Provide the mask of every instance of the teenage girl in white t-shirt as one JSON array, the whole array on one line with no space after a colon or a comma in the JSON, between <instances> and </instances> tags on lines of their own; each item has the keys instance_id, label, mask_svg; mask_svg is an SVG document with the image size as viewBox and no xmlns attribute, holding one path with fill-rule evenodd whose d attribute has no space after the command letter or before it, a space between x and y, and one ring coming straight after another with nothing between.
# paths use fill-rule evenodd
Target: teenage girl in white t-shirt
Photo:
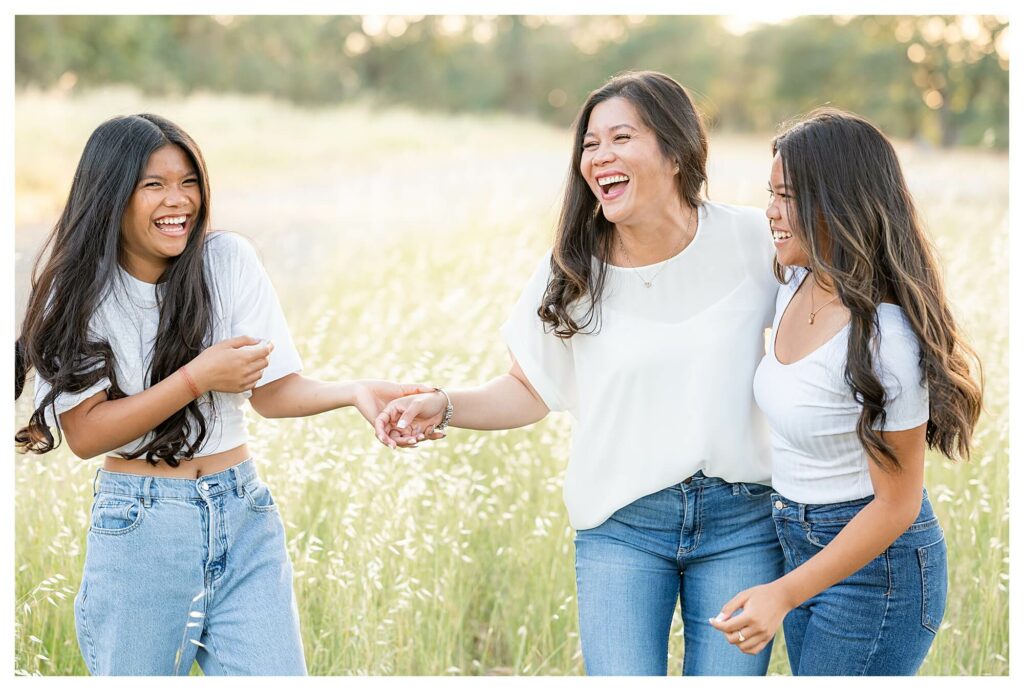
<instances>
[{"instance_id":1,"label":"teenage girl in white t-shirt","mask_svg":"<svg viewBox=\"0 0 1024 691\"><path fill-rule=\"evenodd\" d=\"M945 540L923 487L925 451L928 445L949 457L969 456L972 433L980 412L981 390L969 367L976 357L959 334L943 293L939 267L923 231L893 147L879 130L860 117L830 108L814 112L774 139L768 215L775 243L780 286L770 347L757 369L754 393L771 426L774 524L786 556L786 575L771 583L743 591L727 602L714 623L742 651L756 655L772 640L783 617L787 650L794 675L905 675L917 672L942 621L947 587Z\"/></svg>"},{"instance_id":2,"label":"teenage girl in white t-shirt","mask_svg":"<svg viewBox=\"0 0 1024 691\"><path fill-rule=\"evenodd\" d=\"M767 430L752 397L751 383L771 317L776 287L771 271L772 247L759 211L705 201L707 143L700 118L684 88L663 73L641 72L617 76L590 95L577 118L568 179L555 246L540 262L501 331L513 356L510 372L477 388L422 395L395 401L377 418L378 436L392 446L440 436L431 431L446 424L473 429L503 429L532 424L553 411L569 411L575 422L563 494L575 535L580 637L588 674L666 674L672 614L681 603L685 637L684 674L765 674L770 650L751 658L731 647L707 622L740 583L762 584L782 575L782 555L771 521Z\"/></svg>"},{"instance_id":3,"label":"teenage girl in white t-shirt","mask_svg":"<svg viewBox=\"0 0 1024 691\"><path fill-rule=\"evenodd\" d=\"M281 518L266 486L259 479L247 445L242 406L246 399L264 417L305 416L353 404L370 421L389 399L423 389L373 381L326 383L306 378L273 288L251 245L234 233L209 233L210 192L204 160L194 141L173 123L152 114L113 118L96 128L84 148L64 210L40 256L16 354L16 398L20 395L28 368L37 370L35 411L15 439L22 450L45 454L65 439L80 458L105 457L97 474L82 583L74 604L78 641L91 674L187 674L195 658L206 674L305 674L305 666Z\"/></svg>"}]
</instances>

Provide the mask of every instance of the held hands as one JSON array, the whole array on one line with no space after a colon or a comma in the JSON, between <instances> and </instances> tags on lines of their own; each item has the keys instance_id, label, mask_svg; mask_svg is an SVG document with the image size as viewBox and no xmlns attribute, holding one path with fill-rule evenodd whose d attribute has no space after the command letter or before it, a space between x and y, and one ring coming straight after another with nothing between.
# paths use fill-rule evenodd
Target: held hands
<instances>
[{"instance_id":1,"label":"held hands","mask_svg":"<svg viewBox=\"0 0 1024 691\"><path fill-rule=\"evenodd\" d=\"M792 609L782 589L776 581L744 590L731 599L722 609L718 616L709 620L712 626L725 634L728 642L736 646L744 653L755 655L762 651L773 638L786 614ZM741 607L743 612L733 616L734 612Z\"/></svg>"},{"instance_id":2,"label":"held hands","mask_svg":"<svg viewBox=\"0 0 1024 691\"><path fill-rule=\"evenodd\" d=\"M227 393L240 393L252 389L259 380L269 363L269 355L273 349L273 344L268 341L261 345L260 339L247 336L239 336L221 341L204 350L187 365L187 369L201 395L211 391Z\"/></svg>"},{"instance_id":3,"label":"held hands","mask_svg":"<svg viewBox=\"0 0 1024 691\"><path fill-rule=\"evenodd\" d=\"M373 380L368 379L353 381L353 403L360 413L370 424L375 426L375 420L389 402L404 397L434 391L433 387L415 384L398 384L383 380Z\"/></svg>"},{"instance_id":4,"label":"held hands","mask_svg":"<svg viewBox=\"0 0 1024 691\"><path fill-rule=\"evenodd\" d=\"M399 447L412 447L424 439L435 440L444 438L444 433L434 433L434 427L440 423L447 406L447 400L444 394L431 388L427 392L395 399L388 403L373 422L378 440L393 449Z\"/></svg>"}]
</instances>

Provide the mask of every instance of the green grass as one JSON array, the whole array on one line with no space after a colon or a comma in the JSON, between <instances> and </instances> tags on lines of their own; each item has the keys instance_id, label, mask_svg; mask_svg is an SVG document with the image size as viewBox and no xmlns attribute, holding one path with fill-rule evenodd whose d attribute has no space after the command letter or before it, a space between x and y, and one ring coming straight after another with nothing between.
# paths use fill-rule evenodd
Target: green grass
<instances>
[{"instance_id":1,"label":"green grass","mask_svg":"<svg viewBox=\"0 0 1024 691\"><path fill-rule=\"evenodd\" d=\"M109 114L147 109L179 119L204 147L215 182L222 226L241 227L259 245L282 299L308 374L323 379L378 377L456 387L475 384L507 370L508 355L497 331L550 238L568 143L564 132L508 118L451 118L408 112L374 113L359 107L308 112L268 101L202 97L176 102L147 102L131 92L110 93L71 101L44 94L20 94L17 106L18 244L34 247L22 228L51 221L87 132ZM568 457L569 420L555 415L529 429L491 433L455 430L441 443L395 453L379 446L358 414L344 410L310 419L271 421L251 417L252 444L261 472L275 492L286 526L309 669L312 674L580 674L571 532L561 498L562 475ZM922 674L1008 674L1008 268L1006 156L902 149L909 180L947 269L947 291L986 368L986 407L971 465L955 465L930 455L927 483L948 540L950 585L946 617ZM81 571L95 463L76 460L64 448L45 457L16 457L16 671L31 674L85 674L74 633L72 601ZM712 135L712 198L762 206L769 163L765 137L724 138ZM672 632L670 671L681 668L681 623L677 615ZM252 212L252 188L277 200L274 213ZM282 222L304 213L322 222L281 233ZM783 645L775 647L770 672L789 674ZM285 142L266 142L265 128L287 133ZM26 397L15 406L19 424L27 418ZM56 126L73 112L74 135ZM336 186L316 187L328 175Z\"/></svg>"}]
</instances>

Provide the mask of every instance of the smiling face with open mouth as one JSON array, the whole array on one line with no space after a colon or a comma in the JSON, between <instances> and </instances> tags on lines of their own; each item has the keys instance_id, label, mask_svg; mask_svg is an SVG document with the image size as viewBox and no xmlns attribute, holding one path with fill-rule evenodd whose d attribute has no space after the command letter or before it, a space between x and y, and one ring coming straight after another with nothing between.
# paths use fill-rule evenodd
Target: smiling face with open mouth
<instances>
[{"instance_id":1,"label":"smiling face with open mouth","mask_svg":"<svg viewBox=\"0 0 1024 691\"><path fill-rule=\"evenodd\" d=\"M780 154L776 154L773 161L769 183L770 203L766 211L779 263L785 266L798 266L807 267L810 262L809 257L804 245L795 209L795 193L785 180L783 162Z\"/></svg>"},{"instance_id":2,"label":"smiling face with open mouth","mask_svg":"<svg viewBox=\"0 0 1024 691\"><path fill-rule=\"evenodd\" d=\"M152 153L131 197L122 218L121 251L124 268L135 277L154 284L163 272L169 259L181 255L202 204L199 178L189 156L179 147L169 143Z\"/></svg>"},{"instance_id":3,"label":"smiling face with open mouth","mask_svg":"<svg viewBox=\"0 0 1024 691\"><path fill-rule=\"evenodd\" d=\"M597 104L590 113L587 130L583 138L580 172L600 204L605 218L612 223L631 225L643 222L645 218L663 214L665 209L679 206L679 190L674 163L662 153L655 133L642 120L637 110L629 100L621 97L613 97Z\"/></svg>"}]
</instances>

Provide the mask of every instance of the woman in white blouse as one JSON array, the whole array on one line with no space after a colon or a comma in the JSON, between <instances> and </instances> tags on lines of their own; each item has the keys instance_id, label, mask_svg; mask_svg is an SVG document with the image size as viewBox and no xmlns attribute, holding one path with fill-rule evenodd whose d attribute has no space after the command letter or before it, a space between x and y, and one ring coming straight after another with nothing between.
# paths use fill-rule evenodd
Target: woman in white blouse
<instances>
[{"instance_id":1,"label":"woman in white blouse","mask_svg":"<svg viewBox=\"0 0 1024 691\"><path fill-rule=\"evenodd\" d=\"M773 517L786 558L786 575L771 583L743 591L728 601L714 623L738 649L756 656L769 644L783 618L788 655L794 675L905 675L917 672L942 621L946 594L946 549L942 531L923 488L925 451L927 445L949 457L969 455L972 432L981 408L981 389L972 376L970 362L977 358L961 338L943 293L940 269L923 231L893 147L879 130L856 115L822 108L774 139L768 215L776 247L780 287L770 348L756 371L755 395L772 428Z\"/></svg>"},{"instance_id":2,"label":"woman in white blouse","mask_svg":"<svg viewBox=\"0 0 1024 691\"><path fill-rule=\"evenodd\" d=\"M476 388L417 395L393 401L376 420L379 439L392 446L438 437L447 425L480 430L514 428L534 423L552 411L569 411L576 423L563 494L576 535L576 563L581 643L588 674L666 674L669 629L677 603L681 601L685 636L684 674L765 674L770 650L750 658L729 645L707 622L736 590L771 581L782 574L782 555L771 520L767 432L752 396L752 377L763 350L763 332L770 324L776 287L771 270L772 249L760 211L705 200L707 142L700 118L685 90L670 77L650 71L616 76L589 96L577 119L570 170L554 248L539 263L502 330L513 357L510 372Z\"/></svg>"}]
</instances>

